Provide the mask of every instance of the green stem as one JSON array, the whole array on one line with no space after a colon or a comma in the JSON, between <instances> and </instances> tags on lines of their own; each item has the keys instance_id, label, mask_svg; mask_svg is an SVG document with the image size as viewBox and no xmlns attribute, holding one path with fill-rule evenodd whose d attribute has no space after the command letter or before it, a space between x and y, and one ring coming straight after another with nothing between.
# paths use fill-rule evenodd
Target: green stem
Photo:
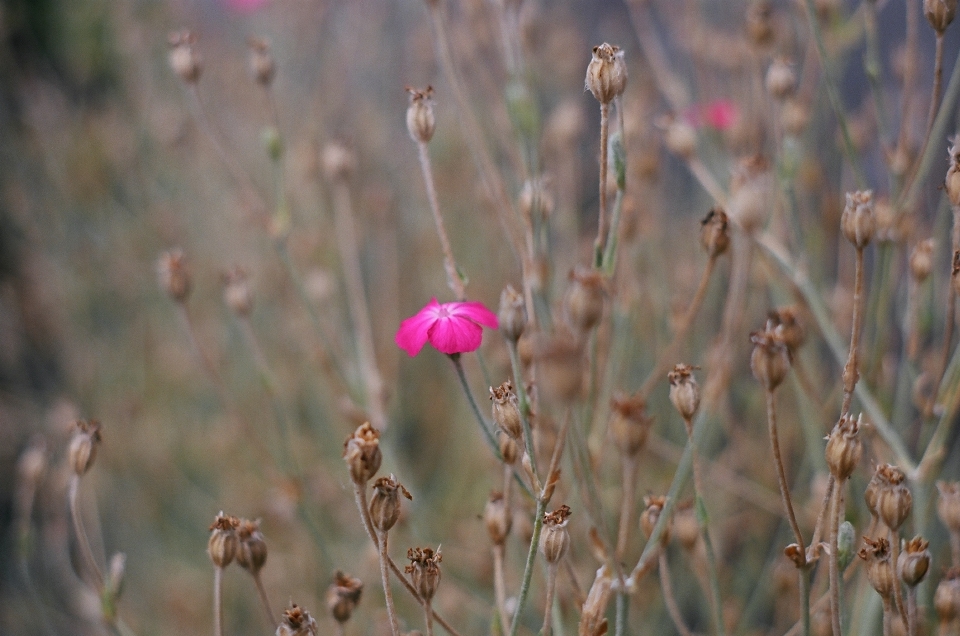
<instances>
[{"instance_id":1,"label":"green stem","mask_svg":"<svg viewBox=\"0 0 960 636\"><path fill-rule=\"evenodd\" d=\"M480 427L489 445L498 459L502 459L498 445L480 410L470 389L460 358L460 354L448 354L448 356L452 362L462 389L466 396L476 420Z\"/></svg>"},{"instance_id":2,"label":"green stem","mask_svg":"<svg viewBox=\"0 0 960 636\"><path fill-rule=\"evenodd\" d=\"M615 636L626 636L627 632L626 628L628 615L629 603L629 599L624 590L619 590L616 597L615 616Z\"/></svg>"},{"instance_id":3,"label":"green stem","mask_svg":"<svg viewBox=\"0 0 960 636\"><path fill-rule=\"evenodd\" d=\"M517 343L512 341L508 341L508 347L514 381L520 409L524 440L530 459L532 469L536 482L540 482L537 466L536 455L529 418L531 407L528 395L526 391L518 350Z\"/></svg>"},{"instance_id":4,"label":"green stem","mask_svg":"<svg viewBox=\"0 0 960 636\"><path fill-rule=\"evenodd\" d=\"M525 565L521 586L518 595L518 599L511 626L509 636L516 636L522 612L527 600L539 543L546 503L542 498L538 498L533 527L533 531Z\"/></svg>"}]
</instances>

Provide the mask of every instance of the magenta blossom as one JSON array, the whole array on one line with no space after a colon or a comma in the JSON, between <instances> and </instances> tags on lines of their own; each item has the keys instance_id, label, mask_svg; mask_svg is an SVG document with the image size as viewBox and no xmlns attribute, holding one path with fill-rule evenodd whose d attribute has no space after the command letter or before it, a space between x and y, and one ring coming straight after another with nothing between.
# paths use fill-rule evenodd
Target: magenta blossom
<instances>
[{"instance_id":1,"label":"magenta blossom","mask_svg":"<svg viewBox=\"0 0 960 636\"><path fill-rule=\"evenodd\" d=\"M721 131L729 129L735 124L739 114L737 106L732 100L719 99L713 101L693 106L683 113L685 118L691 125L698 127L710 127Z\"/></svg>"},{"instance_id":2,"label":"magenta blossom","mask_svg":"<svg viewBox=\"0 0 960 636\"><path fill-rule=\"evenodd\" d=\"M395 337L396 344L411 356L415 356L428 341L439 351L446 354L453 354L473 351L479 348L482 338L482 325L494 329L499 327L497 316L480 302L455 302L439 304L435 297L428 304L413 316L402 321Z\"/></svg>"}]
</instances>

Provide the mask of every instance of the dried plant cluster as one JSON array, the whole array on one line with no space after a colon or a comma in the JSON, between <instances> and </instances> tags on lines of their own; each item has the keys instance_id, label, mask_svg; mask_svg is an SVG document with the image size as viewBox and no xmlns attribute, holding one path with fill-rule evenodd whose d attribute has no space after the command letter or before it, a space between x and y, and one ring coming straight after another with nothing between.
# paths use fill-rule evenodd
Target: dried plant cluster
<instances>
[{"instance_id":1,"label":"dried plant cluster","mask_svg":"<svg viewBox=\"0 0 960 636\"><path fill-rule=\"evenodd\" d=\"M230 36L180 28L170 33L163 80L125 79L170 94L162 104L133 99L147 122L146 161L126 175L155 219L141 225L121 221L110 231L109 272L88 304L110 304L110 293L139 318L102 332L76 318L84 301L51 283L64 300L66 396L50 410L48 430L20 453L15 483L13 592L0 592L1 631L13 633L422 634L904 634L960 634L960 358L955 331L960 283L960 149L947 138L957 130L960 62L948 60L957 0L676 2L637 0L602 10L599 33L586 27L587 8L530 0L461 3L429 0L386 9L373 1L326 6L312 17L332 39L304 71L297 38L322 39L296 23L304 7L255 7L270 37L249 37L247 61L237 60ZM43 218L25 221L44 251L72 245L66 237L45 239ZM116 25L150 32L129 9L117 9ZM130 43L146 63L160 66L161 52ZM56 254L48 260L67 272L79 256ZM247 80L226 72L247 64ZM56 108L28 106L35 118Z\"/></svg>"}]
</instances>

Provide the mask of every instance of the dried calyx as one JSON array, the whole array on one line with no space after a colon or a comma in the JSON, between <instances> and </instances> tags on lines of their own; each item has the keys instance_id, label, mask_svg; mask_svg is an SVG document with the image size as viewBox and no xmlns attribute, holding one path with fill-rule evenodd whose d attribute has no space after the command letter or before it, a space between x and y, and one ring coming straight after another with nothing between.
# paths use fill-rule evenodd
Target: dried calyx
<instances>
[{"instance_id":1,"label":"dried calyx","mask_svg":"<svg viewBox=\"0 0 960 636\"><path fill-rule=\"evenodd\" d=\"M631 457L636 455L645 446L654 419L646 415L646 401L641 394L628 395L618 392L611 398L611 410L610 431L617 449L626 456Z\"/></svg>"},{"instance_id":2,"label":"dried calyx","mask_svg":"<svg viewBox=\"0 0 960 636\"><path fill-rule=\"evenodd\" d=\"M592 58L588 66L585 81L585 86L601 104L607 104L623 93L627 80L627 71L622 50L617 46L604 43L592 49Z\"/></svg>"},{"instance_id":3,"label":"dried calyx","mask_svg":"<svg viewBox=\"0 0 960 636\"><path fill-rule=\"evenodd\" d=\"M875 540L864 536L864 547L859 550L858 556L865 561L868 580L873 588L885 599L891 599L894 593L894 586L898 584L894 571L888 541L882 537Z\"/></svg>"},{"instance_id":4,"label":"dried calyx","mask_svg":"<svg viewBox=\"0 0 960 636\"><path fill-rule=\"evenodd\" d=\"M862 452L862 445L859 435L862 415L855 418L849 414L845 414L835 425L827 439L825 454L827 463L832 475L839 480L845 480L851 475L859 463Z\"/></svg>"},{"instance_id":5,"label":"dried calyx","mask_svg":"<svg viewBox=\"0 0 960 636\"><path fill-rule=\"evenodd\" d=\"M209 529L211 533L208 542L208 553L214 565L219 568L227 567L234 559L238 551L239 543L237 532L240 521L237 517L226 515L221 511L216 517Z\"/></svg>"},{"instance_id":6,"label":"dried calyx","mask_svg":"<svg viewBox=\"0 0 960 636\"><path fill-rule=\"evenodd\" d=\"M345 441L343 457L349 469L351 477L355 484L360 485L366 484L378 471L382 462L382 453L379 447L379 433L369 422L365 422Z\"/></svg>"},{"instance_id":7,"label":"dried calyx","mask_svg":"<svg viewBox=\"0 0 960 636\"><path fill-rule=\"evenodd\" d=\"M889 528L895 531L901 526L909 514L912 506L912 495L906 483L906 475L900 468L889 464L880 464L877 468L874 476L871 480L872 492L874 491L872 512ZM865 498L870 504L870 499L865 494Z\"/></svg>"},{"instance_id":8,"label":"dried calyx","mask_svg":"<svg viewBox=\"0 0 960 636\"><path fill-rule=\"evenodd\" d=\"M419 143L428 143L434 134L436 126L436 121L434 112L433 91L432 85L422 90L406 87L409 94L409 104L406 115L406 120L408 131L412 139Z\"/></svg>"},{"instance_id":9,"label":"dried calyx","mask_svg":"<svg viewBox=\"0 0 960 636\"><path fill-rule=\"evenodd\" d=\"M435 552L430 548L409 548L407 558L412 562L404 568L406 573L411 574L413 585L422 601L430 602L435 594L441 578L439 563L443 560L439 549Z\"/></svg>"},{"instance_id":10,"label":"dried calyx","mask_svg":"<svg viewBox=\"0 0 960 636\"><path fill-rule=\"evenodd\" d=\"M412 500L412 496L404 486L397 481L392 474L388 477L381 477L374 482L373 493L369 508L371 520L375 528L381 532L388 532L396 523L401 512L400 499L401 494L409 500Z\"/></svg>"},{"instance_id":11,"label":"dried calyx","mask_svg":"<svg viewBox=\"0 0 960 636\"><path fill-rule=\"evenodd\" d=\"M567 505L562 505L552 512L544 514L539 547L541 552L548 563L555 564L564 556L569 548L570 538L567 526L571 511Z\"/></svg>"},{"instance_id":12,"label":"dried calyx","mask_svg":"<svg viewBox=\"0 0 960 636\"><path fill-rule=\"evenodd\" d=\"M68 458L70 466L74 474L79 477L85 474L93 464L96 457L98 447L102 440L100 423L96 420L77 420L74 424L74 431L68 451Z\"/></svg>"},{"instance_id":13,"label":"dried calyx","mask_svg":"<svg viewBox=\"0 0 960 636\"><path fill-rule=\"evenodd\" d=\"M751 369L755 378L768 391L773 391L781 384L790 369L791 362L788 348L785 342L782 328L774 324L772 320L768 320L764 330L751 333L750 339L754 346L751 356Z\"/></svg>"},{"instance_id":14,"label":"dried calyx","mask_svg":"<svg viewBox=\"0 0 960 636\"><path fill-rule=\"evenodd\" d=\"M276 631L276 636L317 636L319 632L317 622L307 611L293 602L290 607L283 612L283 617Z\"/></svg>"},{"instance_id":15,"label":"dried calyx","mask_svg":"<svg viewBox=\"0 0 960 636\"><path fill-rule=\"evenodd\" d=\"M640 525L642 530L649 540L653 536L654 530L667 501L667 496L655 496L649 495L644 497L644 509L640 517ZM661 545L665 546L669 543L671 531L669 522L661 534L660 540Z\"/></svg>"},{"instance_id":16,"label":"dried calyx","mask_svg":"<svg viewBox=\"0 0 960 636\"><path fill-rule=\"evenodd\" d=\"M266 543L259 528L260 520L240 519L236 530L238 541L236 560L239 565L253 574L258 574L265 564L268 552Z\"/></svg>"},{"instance_id":17,"label":"dried calyx","mask_svg":"<svg viewBox=\"0 0 960 636\"><path fill-rule=\"evenodd\" d=\"M904 543L903 548L898 558L897 569L900 579L909 586L915 586L923 580L929 569L931 557L928 547L928 542L919 536Z\"/></svg>"},{"instance_id":18,"label":"dried calyx","mask_svg":"<svg viewBox=\"0 0 960 636\"><path fill-rule=\"evenodd\" d=\"M686 422L691 421L699 409L701 395L699 386L692 372L700 367L680 363L676 365L672 371L668 373L668 379L670 386L670 400Z\"/></svg>"},{"instance_id":19,"label":"dried calyx","mask_svg":"<svg viewBox=\"0 0 960 636\"><path fill-rule=\"evenodd\" d=\"M709 256L714 258L726 252L730 245L729 220L725 211L718 206L709 211L705 218L701 222L701 232L700 236L701 244Z\"/></svg>"},{"instance_id":20,"label":"dried calyx","mask_svg":"<svg viewBox=\"0 0 960 636\"><path fill-rule=\"evenodd\" d=\"M361 580L337 570L335 574L333 583L328 587L326 595L327 606L334 620L342 624L348 621L359 602L363 588L363 584Z\"/></svg>"},{"instance_id":21,"label":"dried calyx","mask_svg":"<svg viewBox=\"0 0 960 636\"><path fill-rule=\"evenodd\" d=\"M185 29L178 31L171 32L168 37L168 42L170 46L169 61L171 67L185 84L195 84L200 78L202 71L202 58L193 48L197 39L195 34Z\"/></svg>"},{"instance_id":22,"label":"dried calyx","mask_svg":"<svg viewBox=\"0 0 960 636\"><path fill-rule=\"evenodd\" d=\"M511 381L507 380L497 387L490 387L489 391L492 404L492 415L494 423L507 435L514 440L520 440L523 433L522 419L518 404L518 400Z\"/></svg>"}]
</instances>

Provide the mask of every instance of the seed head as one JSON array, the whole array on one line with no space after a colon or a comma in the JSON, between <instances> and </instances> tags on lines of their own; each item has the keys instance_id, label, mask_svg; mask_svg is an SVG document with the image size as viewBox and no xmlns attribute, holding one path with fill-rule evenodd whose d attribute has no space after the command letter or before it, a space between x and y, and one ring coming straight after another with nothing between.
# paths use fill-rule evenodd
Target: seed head
<instances>
[{"instance_id":1,"label":"seed head","mask_svg":"<svg viewBox=\"0 0 960 636\"><path fill-rule=\"evenodd\" d=\"M406 488L394 479L392 474L388 477L381 477L374 482L373 493L369 507L370 517L375 528L381 532L387 532L394 526L398 519L401 511L400 504L400 494L412 501L412 496Z\"/></svg>"},{"instance_id":2,"label":"seed head","mask_svg":"<svg viewBox=\"0 0 960 636\"><path fill-rule=\"evenodd\" d=\"M909 586L913 587L920 583L928 572L931 559L931 555L928 549L928 542L919 536L917 536L905 543L898 558L897 567L899 577Z\"/></svg>"},{"instance_id":3,"label":"seed head","mask_svg":"<svg viewBox=\"0 0 960 636\"><path fill-rule=\"evenodd\" d=\"M328 588L326 595L327 606L334 620L342 624L348 621L359 602L363 588L363 584L361 580L337 570L334 576L334 580Z\"/></svg>"},{"instance_id":4,"label":"seed head","mask_svg":"<svg viewBox=\"0 0 960 636\"><path fill-rule=\"evenodd\" d=\"M960 613L960 568L954 567L947 571L944 577L939 584L934 595L934 606L942 624L952 622Z\"/></svg>"},{"instance_id":5,"label":"seed head","mask_svg":"<svg viewBox=\"0 0 960 636\"><path fill-rule=\"evenodd\" d=\"M93 464L96 457L98 447L102 440L100 423L96 420L77 420L74 424L74 430L68 452L69 464L75 475L80 476L84 475Z\"/></svg>"},{"instance_id":6,"label":"seed head","mask_svg":"<svg viewBox=\"0 0 960 636\"><path fill-rule=\"evenodd\" d=\"M529 179L525 181L518 198L518 208L524 218L539 219L548 219L553 210L555 202L548 187L551 181L547 175L539 178Z\"/></svg>"},{"instance_id":7,"label":"seed head","mask_svg":"<svg viewBox=\"0 0 960 636\"><path fill-rule=\"evenodd\" d=\"M773 62L768 69L765 80L766 91L775 99L783 100L792 95L796 85L796 75L790 63L782 57L778 57Z\"/></svg>"},{"instance_id":8,"label":"seed head","mask_svg":"<svg viewBox=\"0 0 960 636\"><path fill-rule=\"evenodd\" d=\"M799 317L799 308L791 306L777 308L768 312L768 319L777 329L790 355L791 360L798 349L802 346L806 339L806 331Z\"/></svg>"},{"instance_id":9,"label":"seed head","mask_svg":"<svg viewBox=\"0 0 960 636\"><path fill-rule=\"evenodd\" d=\"M191 288L191 278L185 255L181 249L175 248L161 254L157 264L158 279L161 287L174 301L182 303L187 299Z\"/></svg>"},{"instance_id":10,"label":"seed head","mask_svg":"<svg viewBox=\"0 0 960 636\"><path fill-rule=\"evenodd\" d=\"M923 0L923 7L925 16L933 29L941 36L947 28L952 22L956 13L958 4L957 0Z\"/></svg>"},{"instance_id":11,"label":"seed head","mask_svg":"<svg viewBox=\"0 0 960 636\"><path fill-rule=\"evenodd\" d=\"M888 541L882 537L875 540L864 536L864 547L858 552L858 556L864 560L868 579L872 586L882 598L890 600L894 592L894 586L898 584L891 561Z\"/></svg>"},{"instance_id":12,"label":"seed head","mask_svg":"<svg viewBox=\"0 0 960 636\"><path fill-rule=\"evenodd\" d=\"M264 39L257 37L252 37L248 40L250 52L249 61L250 71L252 76L257 83L265 87L269 87L273 80L276 70L276 65L270 49L269 43Z\"/></svg>"},{"instance_id":13,"label":"seed head","mask_svg":"<svg viewBox=\"0 0 960 636\"><path fill-rule=\"evenodd\" d=\"M513 465L520 458L520 447L517 440L505 434L499 436L499 447L504 464L509 465Z\"/></svg>"},{"instance_id":14,"label":"seed head","mask_svg":"<svg viewBox=\"0 0 960 636\"><path fill-rule=\"evenodd\" d=\"M859 434L862 419L861 415L854 419L852 415L846 414L835 425L827 439L825 454L827 463L833 476L838 480L844 480L848 478L858 465L862 452L862 445Z\"/></svg>"},{"instance_id":15,"label":"seed head","mask_svg":"<svg viewBox=\"0 0 960 636\"><path fill-rule=\"evenodd\" d=\"M409 548L407 558L412 562L405 568L405 572L411 575L413 585L422 600L429 602L435 594L441 578L441 572L439 566L442 556L440 551L435 552L430 548Z\"/></svg>"},{"instance_id":16,"label":"seed head","mask_svg":"<svg viewBox=\"0 0 960 636\"><path fill-rule=\"evenodd\" d=\"M592 269L582 267L578 267L570 273L570 282L564 300L564 306L568 323L575 329L581 333L587 333L598 324L603 314L604 298L604 280L602 274Z\"/></svg>"},{"instance_id":17,"label":"seed head","mask_svg":"<svg viewBox=\"0 0 960 636\"><path fill-rule=\"evenodd\" d=\"M622 50L617 46L604 43L592 49L592 58L588 66L585 81L585 89L590 91L601 104L607 104L623 93L627 80L627 71Z\"/></svg>"},{"instance_id":18,"label":"seed head","mask_svg":"<svg viewBox=\"0 0 960 636\"><path fill-rule=\"evenodd\" d=\"M284 611L282 620L276 631L276 636L319 636L318 625L315 619L304 609L295 604L291 604L291 607Z\"/></svg>"},{"instance_id":19,"label":"seed head","mask_svg":"<svg viewBox=\"0 0 960 636\"><path fill-rule=\"evenodd\" d=\"M744 158L736 166L731 180L730 197L726 211L730 217L740 224L747 233L751 233L760 228L766 221L772 208L772 196L774 183L769 168L769 162L761 155L753 155Z\"/></svg>"},{"instance_id":20,"label":"seed head","mask_svg":"<svg viewBox=\"0 0 960 636\"><path fill-rule=\"evenodd\" d=\"M938 493L937 510L939 518L951 533L960 533L960 482L956 481L952 482L938 481L937 484Z\"/></svg>"},{"instance_id":21,"label":"seed head","mask_svg":"<svg viewBox=\"0 0 960 636\"><path fill-rule=\"evenodd\" d=\"M876 490L875 513L884 523L887 527L894 531L898 530L910 512L912 505L912 495L905 481L906 477L905 473L897 467L889 464L881 464L876 469L875 476L878 486Z\"/></svg>"},{"instance_id":22,"label":"seed head","mask_svg":"<svg viewBox=\"0 0 960 636\"><path fill-rule=\"evenodd\" d=\"M321 156L321 162L324 174L329 181L333 183L348 180L356 168L356 157L353 152L343 144L338 142L328 143L323 149Z\"/></svg>"},{"instance_id":23,"label":"seed head","mask_svg":"<svg viewBox=\"0 0 960 636\"><path fill-rule=\"evenodd\" d=\"M253 298L253 293L246 273L241 267L237 266L222 275L224 300L228 307L238 315L244 317L249 315L252 310Z\"/></svg>"},{"instance_id":24,"label":"seed head","mask_svg":"<svg viewBox=\"0 0 960 636\"><path fill-rule=\"evenodd\" d=\"M257 575L264 565L267 559L267 545L259 528L259 520L240 519L236 532L238 540L238 545L236 555L236 561L242 567L250 571L253 575Z\"/></svg>"},{"instance_id":25,"label":"seed head","mask_svg":"<svg viewBox=\"0 0 960 636\"><path fill-rule=\"evenodd\" d=\"M648 438L653 419L646 415L646 401L640 394L628 395L618 392L611 398L611 410L610 431L616 446L621 453L629 457L635 456L643 448Z\"/></svg>"},{"instance_id":26,"label":"seed head","mask_svg":"<svg viewBox=\"0 0 960 636\"><path fill-rule=\"evenodd\" d=\"M499 386L489 388L492 405L492 416L495 423L502 431L515 440L521 439L523 432L522 420L518 404L518 399L514 391L511 380L507 380Z\"/></svg>"},{"instance_id":27,"label":"seed head","mask_svg":"<svg viewBox=\"0 0 960 636\"><path fill-rule=\"evenodd\" d=\"M382 461L382 453L379 447L379 432L371 426L369 422L365 422L345 441L343 457L349 469L352 480L358 485L364 485L374 476L379 469Z\"/></svg>"},{"instance_id":28,"label":"seed head","mask_svg":"<svg viewBox=\"0 0 960 636\"><path fill-rule=\"evenodd\" d=\"M170 46L169 61L171 67L185 84L195 84L200 78L202 71L202 58L193 48L197 39L195 34L188 30L184 30L171 32L167 38Z\"/></svg>"},{"instance_id":29,"label":"seed head","mask_svg":"<svg viewBox=\"0 0 960 636\"><path fill-rule=\"evenodd\" d=\"M215 566L219 568L225 568L232 562L236 555L239 543L237 531L240 522L237 517L226 515L221 511L216 517L209 529L211 533L208 543L208 553Z\"/></svg>"},{"instance_id":30,"label":"seed head","mask_svg":"<svg viewBox=\"0 0 960 636\"><path fill-rule=\"evenodd\" d=\"M436 125L434 110L433 93L432 85L423 90L420 90L408 87L409 99L409 104L406 114L406 120L408 131L412 139L419 143L428 143L434 134Z\"/></svg>"},{"instance_id":31,"label":"seed head","mask_svg":"<svg viewBox=\"0 0 960 636\"><path fill-rule=\"evenodd\" d=\"M931 238L919 241L912 251L909 262L911 275L917 283L923 283L929 276L932 271L933 265L934 240Z\"/></svg>"},{"instance_id":32,"label":"seed head","mask_svg":"<svg viewBox=\"0 0 960 636\"><path fill-rule=\"evenodd\" d=\"M716 207L709 211L705 218L701 222L701 244L709 257L716 257L726 252L730 245L729 222L728 216L722 208Z\"/></svg>"},{"instance_id":33,"label":"seed head","mask_svg":"<svg viewBox=\"0 0 960 636\"><path fill-rule=\"evenodd\" d=\"M700 536L700 528L696 516L692 501L678 502L671 526L672 534L679 542L682 547L689 551L695 547ZM652 525L650 529L652 533Z\"/></svg>"},{"instance_id":34,"label":"seed head","mask_svg":"<svg viewBox=\"0 0 960 636\"><path fill-rule=\"evenodd\" d=\"M582 607L579 629L579 633L584 636L602 636L608 632L608 622L605 616L611 594L612 578L609 565L604 564L598 569L586 599Z\"/></svg>"},{"instance_id":35,"label":"seed head","mask_svg":"<svg viewBox=\"0 0 960 636\"><path fill-rule=\"evenodd\" d=\"M498 316L500 333L509 341L516 345L527 324L527 314L523 295L517 292L509 283L501 292Z\"/></svg>"},{"instance_id":36,"label":"seed head","mask_svg":"<svg viewBox=\"0 0 960 636\"><path fill-rule=\"evenodd\" d=\"M571 511L567 505L562 505L552 512L544 514L539 547L541 553L549 564L557 564L563 557L569 548L570 538L567 528L568 521Z\"/></svg>"},{"instance_id":37,"label":"seed head","mask_svg":"<svg viewBox=\"0 0 960 636\"><path fill-rule=\"evenodd\" d=\"M773 391L781 384L790 368L791 361L788 349L784 340L782 328L774 325L773 321L768 320L766 327L763 331L752 332L750 339L754 346L751 356L751 369L755 378L768 391Z\"/></svg>"},{"instance_id":38,"label":"seed head","mask_svg":"<svg viewBox=\"0 0 960 636\"><path fill-rule=\"evenodd\" d=\"M872 191L858 191L846 194L846 204L841 216L841 229L845 237L859 250L867 246L872 239L876 230L876 216L874 212L873 197Z\"/></svg>"},{"instance_id":39,"label":"seed head","mask_svg":"<svg viewBox=\"0 0 960 636\"><path fill-rule=\"evenodd\" d=\"M686 422L690 422L699 410L701 395L699 386L692 372L700 367L682 364L676 365L668 375L668 379L670 386L670 400Z\"/></svg>"},{"instance_id":40,"label":"seed head","mask_svg":"<svg viewBox=\"0 0 960 636\"><path fill-rule=\"evenodd\" d=\"M684 160L688 161L695 157L697 148L697 135L695 130L692 125L680 118L671 117L661 123L664 127L664 143L668 150Z\"/></svg>"},{"instance_id":41,"label":"seed head","mask_svg":"<svg viewBox=\"0 0 960 636\"><path fill-rule=\"evenodd\" d=\"M667 497L663 496L651 496L649 495L644 497L644 509L640 516L640 526L642 530L648 538L652 537L654 529L667 502ZM668 523L661 536L661 545L666 546L669 542L672 524Z\"/></svg>"},{"instance_id":42,"label":"seed head","mask_svg":"<svg viewBox=\"0 0 960 636\"><path fill-rule=\"evenodd\" d=\"M494 490L490 496L484 510L483 517L491 542L495 545L503 545L510 532L512 521L511 511L506 506L506 502L503 493Z\"/></svg>"}]
</instances>

